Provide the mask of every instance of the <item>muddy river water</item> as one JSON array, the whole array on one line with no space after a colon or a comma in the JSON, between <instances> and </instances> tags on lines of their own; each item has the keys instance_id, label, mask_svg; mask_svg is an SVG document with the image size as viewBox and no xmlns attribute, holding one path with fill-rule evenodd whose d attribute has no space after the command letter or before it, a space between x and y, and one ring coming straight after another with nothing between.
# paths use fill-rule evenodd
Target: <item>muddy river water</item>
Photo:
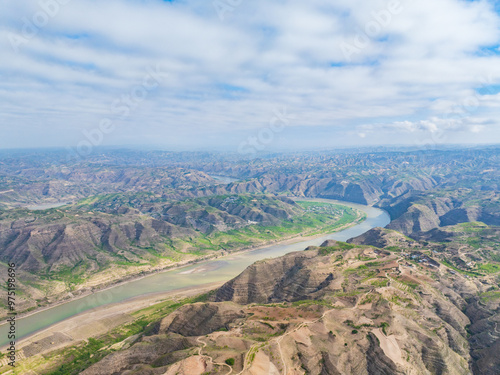
<instances>
[{"instance_id":1,"label":"muddy river water","mask_svg":"<svg viewBox=\"0 0 500 375\"><path fill-rule=\"evenodd\" d=\"M82 312L111 303L118 303L131 298L151 293L165 292L188 287L202 286L209 283L226 281L236 276L254 262L262 259L278 257L294 251L300 251L311 245L319 245L327 239L332 239L344 241L362 234L375 227L384 227L391 221L388 213L380 209L368 206L347 202L322 199L314 199L314 201L336 203L355 208L364 212L367 216L366 220L347 229L313 238L298 240L292 243L271 245L258 249L231 255L213 260L204 261L185 267L154 274L103 290L84 297L67 302L22 318L18 318L16 324L16 336L17 340ZM0 325L0 346L7 344L7 325Z\"/></svg>"}]
</instances>

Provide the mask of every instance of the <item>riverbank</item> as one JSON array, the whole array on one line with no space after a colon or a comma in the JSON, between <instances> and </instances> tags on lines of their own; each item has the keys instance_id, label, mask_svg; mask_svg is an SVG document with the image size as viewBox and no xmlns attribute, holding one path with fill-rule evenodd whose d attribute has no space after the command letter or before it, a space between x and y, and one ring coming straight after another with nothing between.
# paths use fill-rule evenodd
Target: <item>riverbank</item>
<instances>
[{"instance_id":1,"label":"riverbank","mask_svg":"<svg viewBox=\"0 0 500 375\"><path fill-rule=\"evenodd\" d=\"M40 346L40 350L35 354L41 354L68 346L95 336L103 334L115 327L128 321L126 316L131 313L172 298L185 298L205 293L221 286L225 282L216 282L201 286L189 287L171 291L152 293L136 297L120 302L103 305L81 313L37 331L18 340L18 350L22 350L30 345L35 346ZM180 272L180 274L191 275L215 270L199 265L209 260L219 259L215 257L209 259L202 259L183 265L178 265L170 269L156 271L146 275L119 282L99 290L100 293L117 287L124 287L128 284L158 273L175 270L181 270L195 265L193 269ZM266 248L272 245L286 245L315 239L324 236L324 232L310 236L303 234L282 240L275 240L264 245L240 250L226 255L227 256L236 256ZM62 301L19 316L17 318L25 318L67 303L77 301L93 293L88 294L75 297L70 300ZM337 228L338 232L358 224L365 219L365 214L352 222ZM7 346L0 346L0 351L4 350ZM101 323L106 320L105 328ZM66 337L61 341L61 335Z\"/></svg>"},{"instance_id":2,"label":"riverbank","mask_svg":"<svg viewBox=\"0 0 500 375\"><path fill-rule=\"evenodd\" d=\"M225 282L215 282L205 285L185 288L164 292L150 293L145 295L134 297L124 301L104 305L85 311L23 337L18 341L17 350L23 350L31 345L29 352L33 352L33 355L40 354L72 345L95 336L104 334L115 327L132 320L131 313L161 302L167 299L192 297L220 287ZM210 259L202 259L183 265L178 265L170 269L156 271L146 275L119 282L98 291L102 292L119 287L124 287L128 284L148 277L154 274L175 270L180 270L193 266L196 267L179 273L186 275L198 274L209 271L216 271L200 264L210 260L219 259L215 257ZM324 233L309 236L304 233L282 240L275 240L264 245L240 250L226 255L227 256L238 256L253 251L264 249L273 245L286 245L315 239L324 236ZM25 318L67 303L77 301L93 293L88 294L75 297L70 300L58 302L51 306L44 307L17 317L18 319ZM366 215L362 215L354 221L337 228L336 232L341 231L357 225L365 219ZM0 346L0 351L4 351L8 345ZM314 229L310 232L318 230Z\"/></svg>"},{"instance_id":3,"label":"riverbank","mask_svg":"<svg viewBox=\"0 0 500 375\"><path fill-rule=\"evenodd\" d=\"M240 248L231 252L222 251L199 258L182 261L175 264L162 267L153 267L147 270L142 270L137 273L132 273L121 278L92 287L84 286L74 293L68 293L71 297L58 300L53 302L25 312L19 312L16 319L22 319L59 306L82 299L98 292L104 292L111 289L125 286L129 283L134 282L164 272L180 270L189 267L195 266L201 263L213 260L222 259L229 256L235 256L277 245L286 245L313 239L320 237L329 232L326 225L324 228L311 228L310 230L278 239L267 241L261 244ZM357 209L358 217L353 221L344 225L335 228L333 233L344 230L359 224L366 219L366 215ZM330 200L320 199L297 198L296 201L305 201L327 203L334 203ZM0 329L6 325L7 316L0 317ZM339 204L349 207L349 202L336 202Z\"/></svg>"},{"instance_id":4,"label":"riverbank","mask_svg":"<svg viewBox=\"0 0 500 375\"><path fill-rule=\"evenodd\" d=\"M136 319L132 314L138 311L155 305L168 300L180 300L206 293L221 286L223 281L202 286L190 287L172 291L147 294L142 296L135 297L122 302L105 305L86 311L33 333L17 341L16 348L19 353L23 353L19 359L40 355L77 344L92 337L96 337L107 333L116 327L129 323ZM4 352L8 345L0 346L0 351Z\"/></svg>"},{"instance_id":5,"label":"riverbank","mask_svg":"<svg viewBox=\"0 0 500 375\"><path fill-rule=\"evenodd\" d=\"M217 259L201 261L173 269L125 281L115 286L111 286L99 292L92 293L87 296L80 296L74 300L66 301L56 306L48 307L18 318L18 338L26 338L39 331L72 317L100 306L123 302L146 293L155 293L159 292L168 293L174 290L180 290L187 287L204 288L207 284L227 281L236 276L247 267L256 261L267 258L278 257L294 251L301 251L311 245L318 245L326 239L333 239L343 241L362 234L375 227L386 226L390 221L389 215L384 211L373 207L344 202L327 200L333 203L343 204L364 211L367 219L357 224L352 223L337 229L334 233L324 235L320 234L313 236L298 236L282 241L278 244L263 246L230 254ZM0 329L0 345L5 345L6 329L5 323ZM186 272L200 267L205 269L200 272Z\"/></svg>"}]
</instances>

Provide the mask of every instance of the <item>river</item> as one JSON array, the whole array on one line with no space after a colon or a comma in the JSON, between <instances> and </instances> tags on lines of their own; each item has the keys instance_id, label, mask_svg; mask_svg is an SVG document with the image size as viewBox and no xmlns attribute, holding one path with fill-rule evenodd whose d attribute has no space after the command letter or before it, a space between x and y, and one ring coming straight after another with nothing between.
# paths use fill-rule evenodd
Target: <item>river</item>
<instances>
[{"instance_id":1,"label":"river","mask_svg":"<svg viewBox=\"0 0 500 375\"><path fill-rule=\"evenodd\" d=\"M322 199L313 199L317 201L336 203L355 208L365 212L367 216L366 220L361 223L344 230L313 238L292 243L272 245L254 250L226 256L218 259L200 262L194 265L158 273L101 291L33 314L17 320L16 329L17 340L80 313L96 307L124 301L131 298L151 293L165 292L183 288L200 286L211 283L229 280L236 276L253 263L261 259L278 257L294 251L300 251L311 245L320 245L324 240L331 239L344 241L362 234L375 227L384 227L391 221L387 212L373 207L347 202ZM7 325L0 325L0 346L7 344Z\"/></svg>"},{"instance_id":2,"label":"river","mask_svg":"<svg viewBox=\"0 0 500 375\"><path fill-rule=\"evenodd\" d=\"M25 207L29 210L47 210L49 209L61 207L72 203L68 202L59 202L57 203L46 203L34 205L27 206Z\"/></svg>"},{"instance_id":3,"label":"river","mask_svg":"<svg viewBox=\"0 0 500 375\"><path fill-rule=\"evenodd\" d=\"M209 174L209 176L223 184L228 184L239 181L238 179L231 177L227 176L213 175Z\"/></svg>"}]
</instances>

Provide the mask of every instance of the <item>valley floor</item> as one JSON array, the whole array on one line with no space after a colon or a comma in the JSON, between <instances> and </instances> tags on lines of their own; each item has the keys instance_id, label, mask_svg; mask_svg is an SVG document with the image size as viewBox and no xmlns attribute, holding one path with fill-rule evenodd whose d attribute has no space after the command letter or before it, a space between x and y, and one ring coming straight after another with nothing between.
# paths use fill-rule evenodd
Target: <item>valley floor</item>
<instances>
[{"instance_id":1,"label":"valley floor","mask_svg":"<svg viewBox=\"0 0 500 375\"><path fill-rule=\"evenodd\" d=\"M70 346L92 337L104 334L118 325L122 325L135 319L128 314L173 296L181 298L202 293L209 289L213 289L223 283L219 282L165 292L148 294L127 300L123 302L95 307L91 310L54 324L47 328L29 335L18 342L17 348L20 354L18 360L25 358L24 352L34 355L52 351ZM280 240L274 240L264 245L231 253L231 256L240 255L248 252L265 248L271 245L284 245L297 243L322 237L325 233L318 233L318 230L312 229L308 232L317 232L313 235L304 233ZM99 287L92 290L64 301L57 302L49 306L40 308L18 316L18 319L34 315L40 312L71 301L75 301L98 291ZM366 215L357 210L358 215L355 221L348 223L336 228L336 232L344 230L364 221ZM111 289L120 286L124 286L147 276L141 276L131 277L126 280L99 290ZM218 258L217 254L194 262L190 265L201 263L205 260ZM194 272L204 271L200 267L195 267ZM164 272L165 269L151 272L150 274ZM187 264L179 264L174 268L180 268ZM4 351L7 346L2 346L0 350Z\"/></svg>"},{"instance_id":2,"label":"valley floor","mask_svg":"<svg viewBox=\"0 0 500 375\"><path fill-rule=\"evenodd\" d=\"M352 216L346 215L348 222L344 224L346 217L329 218L322 222L320 227L310 227L298 233L291 232L287 234L275 235L268 239L256 237L252 240L251 244L224 250L213 251L197 254L184 254L182 260L174 261L167 259L161 259L151 264L144 263L137 266L131 265L112 265L107 269L89 276L75 285L70 285L73 290L69 293L68 285L61 281L54 281L46 285L45 289L51 292L43 292L36 288L32 288L30 284L22 286L29 289L23 291L27 298L22 298L17 305L18 318L26 317L51 308L116 286L135 281L147 276L196 264L204 261L218 259L224 256L241 254L273 245L294 243L314 238L330 232L336 232L346 229L362 222L367 216L359 210L342 207L352 212ZM0 305L0 320L5 320L7 316L7 309ZM324 200L316 200L321 201L324 205Z\"/></svg>"},{"instance_id":3,"label":"valley floor","mask_svg":"<svg viewBox=\"0 0 500 375\"><path fill-rule=\"evenodd\" d=\"M224 282L208 284L204 286L191 287L173 291L149 294L131 299L124 302L101 306L69 318L22 339L17 342L17 361L26 360L26 355L33 358L22 365L29 367L44 361L38 356L74 345L80 344L92 337L104 335L115 328L133 322L136 318L132 314L138 311L158 304L167 300L176 301L206 293L221 286ZM7 365L8 359L3 357L0 361L0 373L4 373L1 368ZM0 351L4 352L7 347L0 347Z\"/></svg>"}]
</instances>

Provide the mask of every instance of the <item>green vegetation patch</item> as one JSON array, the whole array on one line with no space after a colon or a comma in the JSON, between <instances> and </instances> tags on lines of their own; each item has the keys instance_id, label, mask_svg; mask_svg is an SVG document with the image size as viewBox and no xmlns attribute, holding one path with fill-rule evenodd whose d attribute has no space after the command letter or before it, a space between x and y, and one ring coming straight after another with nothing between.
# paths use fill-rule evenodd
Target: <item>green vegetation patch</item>
<instances>
[{"instance_id":1,"label":"green vegetation patch","mask_svg":"<svg viewBox=\"0 0 500 375\"><path fill-rule=\"evenodd\" d=\"M91 338L85 343L51 353L44 358L49 362L57 363L57 365L45 373L48 375L77 375L115 350L109 348L114 344L118 343L136 334L147 333L149 325L158 321L182 306L188 304L199 302L206 302L213 292L209 292L195 297L184 299L178 302L170 300L164 301L159 303L137 311L131 314L136 319L132 322L115 328L105 335L95 338ZM14 371L14 374L23 374L27 369L19 367L19 372Z\"/></svg>"},{"instance_id":2,"label":"green vegetation patch","mask_svg":"<svg viewBox=\"0 0 500 375\"><path fill-rule=\"evenodd\" d=\"M359 212L351 208L338 205L325 203L324 206L329 208L330 211L316 211L306 212L289 219L283 220L277 225L265 225L259 224L249 225L242 228L225 231L221 232L215 231L209 234L202 234L198 237L188 239L184 239L186 245L192 248L188 253L200 256L207 253L207 251L215 251L223 249L228 251L247 247L298 235L313 235L324 233L332 232L341 227L359 220L360 216ZM354 245L346 244L342 244L333 248L323 248L319 251L324 255L337 251L354 247ZM311 205L311 202L305 202Z\"/></svg>"},{"instance_id":3,"label":"green vegetation patch","mask_svg":"<svg viewBox=\"0 0 500 375\"><path fill-rule=\"evenodd\" d=\"M390 326L389 323L385 322L381 322L383 323L380 323L380 329L381 327L383 332L386 336L387 334L387 328Z\"/></svg>"},{"instance_id":4,"label":"green vegetation patch","mask_svg":"<svg viewBox=\"0 0 500 375\"><path fill-rule=\"evenodd\" d=\"M479 276L483 276L482 274L475 272L467 271L460 269L456 267L447 260L446 259L442 259L441 262L448 267L456 271L469 276L474 277Z\"/></svg>"},{"instance_id":5,"label":"green vegetation patch","mask_svg":"<svg viewBox=\"0 0 500 375\"><path fill-rule=\"evenodd\" d=\"M332 254L336 252L349 250L354 248L357 246L355 245L338 241L336 245L335 246L325 247L321 247L319 250L319 254L325 256L323 255L327 255Z\"/></svg>"},{"instance_id":6,"label":"green vegetation patch","mask_svg":"<svg viewBox=\"0 0 500 375\"><path fill-rule=\"evenodd\" d=\"M479 265L478 270L481 271L488 273L496 273L500 271L500 265L496 264L488 263L484 264Z\"/></svg>"},{"instance_id":7,"label":"green vegetation patch","mask_svg":"<svg viewBox=\"0 0 500 375\"><path fill-rule=\"evenodd\" d=\"M376 279L371 282L371 286L372 285L376 287L386 287L388 285L389 281L389 280L385 278L383 279Z\"/></svg>"},{"instance_id":8,"label":"green vegetation patch","mask_svg":"<svg viewBox=\"0 0 500 375\"><path fill-rule=\"evenodd\" d=\"M335 307L329 302L324 300L302 300L298 301L292 302L292 306L296 307L301 306L308 306L317 305L326 306L331 308Z\"/></svg>"},{"instance_id":9,"label":"green vegetation patch","mask_svg":"<svg viewBox=\"0 0 500 375\"><path fill-rule=\"evenodd\" d=\"M454 231L462 231L468 233L476 233L481 232L488 227L485 223L479 222L467 222L465 223L460 223L455 226Z\"/></svg>"},{"instance_id":10,"label":"green vegetation patch","mask_svg":"<svg viewBox=\"0 0 500 375\"><path fill-rule=\"evenodd\" d=\"M480 298L483 303L500 300L500 291L490 291L488 292L487 292L480 294Z\"/></svg>"},{"instance_id":11,"label":"green vegetation patch","mask_svg":"<svg viewBox=\"0 0 500 375\"><path fill-rule=\"evenodd\" d=\"M416 289L419 285L419 284L415 282L411 282L407 280L401 278L397 278L396 280L401 283L411 288L412 289Z\"/></svg>"},{"instance_id":12,"label":"green vegetation patch","mask_svg":"<svg viewBox=\"0 0 500 375\"><path fill-rule=\"evenodd\" d=\"M63 355L69 361L65 361L57 370L46 373L52 375L64 375L77 374L91 366L92 364L96 363L105 357L109 352L101 350L106 344L104 340L99 340L90 338L86 344L72 348Z\"/></svg>"}]
</instances>

